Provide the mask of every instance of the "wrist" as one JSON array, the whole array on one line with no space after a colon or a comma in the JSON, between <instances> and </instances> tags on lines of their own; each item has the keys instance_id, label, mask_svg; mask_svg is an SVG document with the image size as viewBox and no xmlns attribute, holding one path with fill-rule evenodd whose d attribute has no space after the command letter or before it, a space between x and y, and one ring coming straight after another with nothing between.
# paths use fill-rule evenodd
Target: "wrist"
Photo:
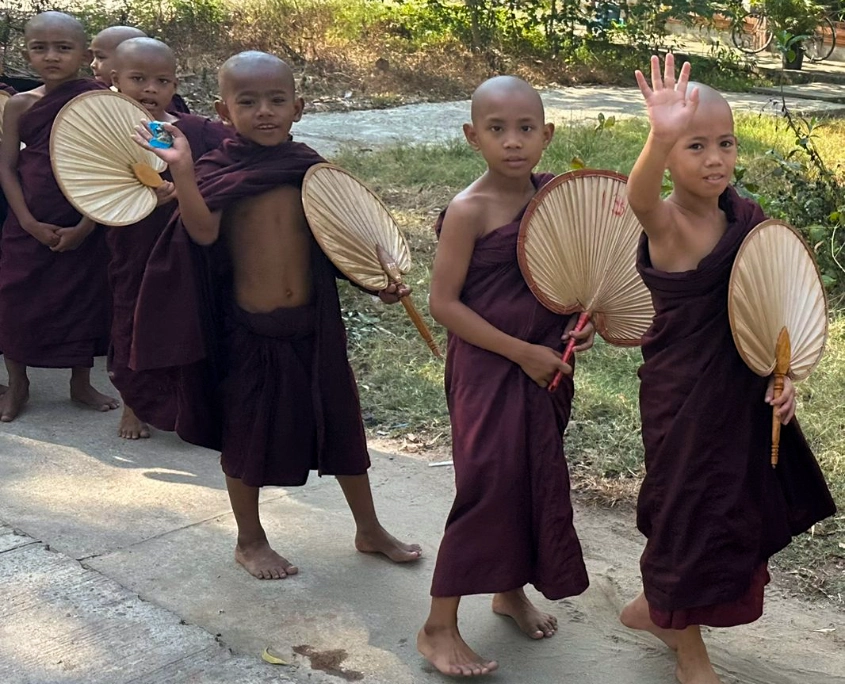
<instances>
[{"instance_id":1,"label":"wrist","mask_svg":"<svg viewBox=\"0 0 845 684\"><path fill-rule=\"evenodd\" d=\"M170 165L169 168L173 181L176 186L189 182L195 182L193 161L188 162L186 161L180 161Z\"/></svg>"},{"instance_id":2,"label":"wrist","mask_svg":"<svg viewBox=\"0 0 845 684\"><path fill-rule=\"evenodd\" d=\"M509 359L512 362L518 365L521 365L527 350L531 345L527 342L513 337L502 355Z\"/></svg>"},{"instance_id":3,"label":"wrist","mask_svg":"<svg viewBox=\"0 0 845 684\"><path fill-rule=\"evenodd\" d=\"M652 129L649 134L647 143L653 150L658 151L668 156L669 153L680 138L680 136L676 134L663 134L657 133Z\"/></svg>"}]
</instances>

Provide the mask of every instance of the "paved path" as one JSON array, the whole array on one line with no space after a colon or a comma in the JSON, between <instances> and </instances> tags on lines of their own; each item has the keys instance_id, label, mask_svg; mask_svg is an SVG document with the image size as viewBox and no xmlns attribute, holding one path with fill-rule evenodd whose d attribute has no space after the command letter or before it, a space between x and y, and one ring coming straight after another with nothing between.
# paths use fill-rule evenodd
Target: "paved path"
<instances>
[{"instance_id":1,"label":"paved path","mask_svg":"<svg viewBox=\"0 0 845 684\"><path fill-rule=\"evenodd\" d=\"M263 684L271 682L334 684L357 681L379 684L443 684L448 680L432 672L415 652L414 637L425 615L434 557L453 494L452 468L431 468L420 458L374 452L371 476L381 518L395 533L423 544L427 559L414 566L398 567L352 550L353 525L335 481L315 478L305 488L265 490L262 511L271 539L301 567L301 575L283 582L261 582L250 577L232 561L234 527L216 454L181 443L171 435L157 434L150 440L129 443L115 438L118 413L100 414L75 407L66 400L67 374L61 371L33 371L32 402L17 422L0 426L0 540L0 684ZM470 597L462 607L462 630L473 645L501 662L501 670L491 681L500 684L674 684L671 656L651 641L621 628L616 617L624 600L637 592L637 560L642 547L630 510L608 512L579 505L575 515L591 576L592 587L577 599L539 603L561 619L561 631L552 641L532 642L489 611L489 597ZM726 684L845 684L844 615L820 604L809 605L781 593L777 582L768 592L767 616L755 625L708 634L713 656ZM263 664L258 655L269 645L291 662L288 667ZM94 382L107 386L104 370L98 365Z\"/></svg>"},{"instance_id":2,"label":"paved path","mask_svg":"<svg viewBox=\"0 0 845 684\"><path fill-rule=\"evenodd\" d=\"M469 120L470 102L462 101L409 105L390 109L331 113L306 113L301 122L295 124L293 132L296 139L309 144L325 155L332 155L344 144L359 148L370 148L399 143L417 144L421 143L444 142L461 136L461 125ZM625 117L642 116L645 112L641 94L637 88L609 87L567 87L541 91L548 119L558 124L581 120L594 120L601 113L607 116ZM741 93L730 93L725 95L736 111L777 113L781 102L766 94ZM837 116L845 114L845 104L789 96L786 104L796 112L818 116Z\"/></svg>"}]
</instances>

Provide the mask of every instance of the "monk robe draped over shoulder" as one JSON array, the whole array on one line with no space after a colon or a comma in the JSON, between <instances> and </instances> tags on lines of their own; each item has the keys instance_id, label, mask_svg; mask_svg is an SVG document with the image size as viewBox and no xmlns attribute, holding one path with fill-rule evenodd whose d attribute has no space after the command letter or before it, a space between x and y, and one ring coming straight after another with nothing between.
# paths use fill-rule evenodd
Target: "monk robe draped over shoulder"
<instances>
[{"instance_id":1,"label":"monk robe draped over shoulder","mask_svg":"<svg viewBox=\"0 0 845 684\"><path fill-rule=\"evenodd\" d=\"M110 378L126 402L139 415L146 416L149 421L165 429L172 430L176 411L172 401L175 397L171 385L173 373L156 371L134 372L129 367L135 308L146 264L154 245L178 207L178 202L174 201L157 208L143 220L130 226L118 227L104 227L110 254L108 273L113 302L113 310L108 365ZM193 156L197 159L217 147L234 132L232 128L206 118L187 114L179 115L174 125L187 137ZM161 174L166 181L173 180L168 170Z\"/></svg>"},{"instance_id":2,"label":"monk robe draped over shoulder","mask_svg":"<svg viewBox=\"0 0 845 684\"><path fill-rule=\"evenodd\" d=\"M369 464L355 380L347 359L346 338L335 279L336 269L312 240L313 305L267 314L233 313L231 257L222 238L210 248L202 248L192 243L177 214L165 230L153 250L145 272L136 312L131 361L133 369L179 368L176 432L186 441L220 451L223 444L222 424L251 426L255 410L273 402L273 384L286 382L285 378L268 378L261 388L261 396L221 407L220 390L235 363L228 362L224 340L230 337L232 324L251 328L256 347L261 337L277 341L284 336L275 328L296 316L295 327L304 326L305 308L313 308L308 322L311 332L309 382L300 401L311 401L314 424L314 466L321 474L350 475L364 473ZM196 166L198 186L211 212L224 211L238 202L286 185L301 187L307 168L324 160L308 146L290 141L275 147L263 147L238 135L201 159ZM281 405L276 421L294 421L294 412ZM226 435L228 441L250 442L254 434ZM244 378L244 384L261 378Z\"/></svg>"},{"instance_id":3,"label":"monk robe draped over shoulder","mask_svg":"<svg viewBox=\"0 0 845 684\"><path fill-rule=\"evenodd\" d=\"M107 353L110 313L110 300L107 277L108 254L103 231L96 228L76 250L60 253L53 252L24 230L11 209L3 228L0 246L0 347L10 359L29 366L62 368L93 366L93 357ZM52 171L49 147L53 122L60 109L76 95L106 87L93 81L80 79L65 83L45 95L21 116L19 123L20 140L27 146L19 153L18 172L26 204L36 220L62 227L76 226L82 217L62 195Z\"/></svg>"},{"instance_id":4,"label":"monk robe draped over shoulder","mask_svg":"<svg viewBox=\"0 0 845 684\"><path fill-rule=\"evenodd\" d=\"M764 402L768 380L753 373L741 359L732 338L727 305L729 278L739 247L750 230L765 218L759 206L728 188L719 201L729 220L726 232L712 252L692 271L672 273L658 271L651 264L646 236L641 237L637 267L652 294L656 314L652 325L643 339L640 399L646 472L638 503L638 528L648 538L641 565L645 595L653 610L663 614L664 627L682 628L688 624L731 626L730 620L707 621L708 606L723 614L724 604L744 604L752 587L762 596L761 572L768 558L788 545L791 538L836 511L831 496L796 420L782 428L779 466L773 470L770 464L772 408ZM739 616L734 624L750 621Z\"/></svg>"},{"instance_id":5,"label":"monk robe draped over shoulder","mask_svg":"<svg viewBox=\"0 0 845 684\"><path fill-rule=\"evenodd\" d=\"M2 230L2 226L6 218L7 212L7 205L4 193L0 187L0 230ZM10 95L16 94L15 89L4 83L0 83L0 91L4 92Z\"/></svg>"},{"instance_id":6,"label":"monk robe draped over shoulder","mask_svg":"<svg viewBox=\"0 0 845 684\"><path fill-rule=\"evenodd\" d=\"M569 419L574 388L572 377L565 377L554 395L537 385L520 367L504 357L469 344L450 331L448 338L445 384L452 430L456 496L440 547L431 593L435 598L510 591L531 583L550 600L581 594L589 584L580 544L573 525L569 475L563 449L563 434ZM539 303L526 285L517 262L517 239L523 211L513 221L477 239L460 298L463 303L501 331L531 343L562 350L562 336L570 317L554 314ZM532 178L538 188L554 176L546 174ZM444 215L438 220L438 234Z\"/></svg>"}]
</instances>

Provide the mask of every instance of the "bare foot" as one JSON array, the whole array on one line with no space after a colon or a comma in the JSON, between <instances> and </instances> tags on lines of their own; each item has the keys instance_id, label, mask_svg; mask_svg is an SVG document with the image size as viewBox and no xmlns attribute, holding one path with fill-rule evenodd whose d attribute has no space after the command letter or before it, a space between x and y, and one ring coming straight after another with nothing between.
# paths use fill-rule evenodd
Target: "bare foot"
<instances>
[{"instance_id":1,"label":"bare foot","mask_svg":"<svg viewBox=\"0 0 845 684\"><path fill-rule=\"evenodd\" d=\"M698 626L691 626L679 633L679 637L677 654L678 662L676 670L676 677L681 684L723 684L712 667L709 657Z\"/></svg>"},{"instance_id":2,"label":"bare foot","mask_svg":"<svg viewBox=\"0 0 845 684\"><path fill-rule=\"evenodd\" d=\"M125 404L119 427L118 433L121 438L133 440L142 439L150 438L150 430L149 426L138 418L130 407Z\"/></svg>"},{"instance_id":3,"label":"bare foot","mask_svg":"<svg viewBox=\"0 0 845 684\"><path fill-rule=\"evenodd\" d=\"M454 676L477 676L489 674L497 669L498 665L496 661L488 661L479 656L469 647L455 628L432 628L427 625L418 633L417 644L418 651L438 670L444 674Z\"/></svg>"},{"instance_id":4,"label":"bare foot","mask_svg":"<svg viewBox=\"0 0 845 684\"><path fill-rule=\"evenodd\" d=\"M631 629L647 631L657 637L673 650L678 650L678 631L660 628L651 619L647 601L642 592L636 599L625 606L620 615L620 620L622 624Z\"/></svg>"},{"instance_id":5,"label":"bare foot","mask_svg":"<svg viewBox=\"0 0 845 684\"><path fill-rule=\"evenodd\" d=\"M260 579L283 579L298 573L298 568L274 551L266 540L262 542L247 544L237 544L235 551L235 559L252 575Z\"/></svg>"},{"instance_id":6,"label":"bare foot","mask_svg":"<svg viewBox=\"0 0 845 684\"><path fill-rule=\"evenodd\" d=\"M102 412L113 410L120 406L120 402L115 398L106 395L99 392L89 382L76 382L72 379L70 394L72 401L95 409Z\"/></svg>"},{"instance_id":7,"label":"bare foot","mask_svg":"<svg viewBox=\"0 0 845 684\"><path fill-rule=\"evenodd\" d=\"M364 553L379 553L384 555L390 560L396 563L404 563L418 560L422 555L422 548L416 544L408 544L401 542L387 532L383 527L379 526L374 532L363 532L359 530L356 534L355 545L358 551Z\"/></svg>"},{"instance_id":8,"label":"bare foot","mask_svg":"<svg viewBox=\"0 0 845 684\"><path fill-rule=\"evenodd\" d=\"M0 422L12 422L20 413L29 398L29 381L8 387L0 396Z\"/></svg>"},{"instance_id":9,"label":"bare foot","mask_svg":"<svg viewBox=\"0 0 845 684\"><path fill-rule=\"evenodd\" d=\"M523 588L513 591L495 594L493 598L492 608L495 613L512 618L523 632L533 639L540 639L552 637L557 631L558 623L557 618L541 611L535 606L531 602L525 594Z\"/></svg>"}]
</instances>

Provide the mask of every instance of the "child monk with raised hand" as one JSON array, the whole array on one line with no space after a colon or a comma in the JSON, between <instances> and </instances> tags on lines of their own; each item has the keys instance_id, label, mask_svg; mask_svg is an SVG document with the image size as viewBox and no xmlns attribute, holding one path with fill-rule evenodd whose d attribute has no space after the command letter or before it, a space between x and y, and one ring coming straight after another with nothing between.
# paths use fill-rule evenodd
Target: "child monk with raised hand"
<instances>
[{"instance_id":1,"label":"child monk with raised hand","mask_svg":"<svg viewBox=\"0 0 845 684\"><path fill-rule=\"evenodd\" d=\"M122 396L124 407L117 434L128 440L150 437L149 421L165 429L174 430L175 408L168 375L154 372L135 372L129 367L135 308L146 264L155 243L178 206L168 170L163 173L166 183L156 190L160 205L150 216L131 226L105 229L110 253L109 278L113 298L112 337L108 361L109 375ZM187 114L175 114L167 111L178 85L176 57L165 43L146 37L134 37L121 41L108 62L111 68L110 81L118 91L132 98L147 109L150 119L170 123L184 134L194 155L198 157L218 147L234 130L220 122L213 122L206 118Z\"/></svg>"},{"instance_id":2,"label":"child monk with raised hand","mask_svg":"<svg viewBox=\"0 0 845 684\"><path fill-rule=\"evenodd\" d=\"M768 558L789 544L790 539L836 510L814 457L794 420L795 391L788 377L781 397L772 400L772 379L759 378L743 362L733 342L727 308L730 273L740 245L750 230L765 218L759 205L738 195L730 185L736 163L737 145L730 106L718 92L704 85L687 84L691 67L685 63L676 84L673 56L669 54L662 79L658 57L651 58L652 88L640 71L636 75L647 106L652 131L628 181L629 204L645 228L638 255L638 269L652 293L656 318L643 340L640 400L646 472L638 502L637 523L647 542L641 561L644 592L624 609L620 618L626 626L654 633L677 653L677 679L684 684L717 684L720 680L711 665L699 626L728 627L753 622L762 615ZM770 466L772 405L783 424L778 469ZM668 199L660 199L664 169L669 168L674 188Z\"/></svg>"},{"instance_id":3,"label":"child monk with raised hand","mask_svg":"<svg viewBox=\"0 0 845 684\"><path fill-rule=\"evenodd\" d=\"M26 59L45 83L34 90L16 95L7 103L0 152L0 180L10 208L0 243L0 348L4 353L11 388L0 399L0 421L9 422L18 415L30 395L26 366L72 369L70 392L72 400L105 412L118 407L120 402L95 390L89 383L93 357L107 353L110 299L106 271L108 257L103 232L81 216L64 198L53 175L50 158L50 136L54 119L64 105L79 94L104 87L92 81L79 78L79 71L88 57L87 40L82 24L67 14L46 11L27 22L24 34Z\"/></svg>"},{"instance_id":4,"label":"child monk with raised hand","mask_svg":"<svg viewBox=\"0 0 845 684\"><path fill-rule=\"evenodd\" d=\"M92 57L91 66L95 79L107 86L114 88L113 75L116 68L116 54L120 45L125 41L137 38L147 38L146 33L139 28L128 26L112 26L101 31L92 39L90 48ZM167 111L177 114L188 114L190 111L183 99L176 93L175 89L166 107Z\"/></svg>"},{"instance_id":5,"label":"child monk with raised hand","mask_svg":"<svg viewBox=\"0 0 845 684\"><path fill-rule=\"evenodd\" d=\"M418 637L418 650L442 673L455 676L483 675L497 669L497 663L477 655L461 638L456 617L462 595L494 593L492 611L513 618L519 628L534 640L554 635L558 621L532 604L522 588L530 582L550 600L583 593L589 582L573 521L568 470L562 444L573 395L572 369L561 361L562 340L568 338L576 319L551 313L538 302L523 279L517 260L517 240L520 220L531 198L553 176L532 174L554 132L553 124L545 122L543 104L537 92L523 80L506 75L488 80L475 91L472 101L472 123L463 127L469 144L483 155L488 167L484 174L454 198L438 221L439 243L434 265L430 301L431 314L449 330L445 389L450 413L457 492L440 548L432 586L431 612ZM592 346L592 325L576 335L580 351ZM546 388L558 371L566 374L554 394Z\"/></svg>"},{"instance_id":6,"label":"child monk with raised hand","mask_svg":"<svg viewBox=\"0 0 845 684\"><path fill-rule=\"evenodd\" d=\"M357 524L356 546L359 551L381 553L397 563L419 559L420 547L399 542L384 530L376 517L367 472L369 462L355 381L347 358L346 339L335 280L336 271L314 241L302 210L301 187L306 170L323 159L310 148L290 140L291 125L300 119L304 103L296 94L293 74L285 62L267 53L247 52L231 57L220 69L218 112L239 134L194 164L187 138L176 126L165 126L174 138L173 148L154 151L169 164L178 195L180 216L155 248L147 268L136 314L134 351L137 367L168 363L186 366L204 355L188 343L168 350L168 339L192 339L185 327L203 331L201 342L221 381L205 396L222 396L221 414L208 407L215 420L190 419L213 403L196 391L180 409L176 431L191 442L222 450L222 465L238 529L235 559L258 579L279 579L298 573L297 567L271 549L259 517L259 487L304 485L311 469L337 477ZM190 269L191 262L206 260L210 266L209 278ZM199 255L184 249L187 239L205 247ZM394 285L380 294L384 300L399 301ZM181 267L167 268L161 264L174 264L178 254L186 255ZM189 288L184 280L191 272L197 275L196 287ZM148 141L148 131L138 132Z\"/></svg>"}]
</instances>

